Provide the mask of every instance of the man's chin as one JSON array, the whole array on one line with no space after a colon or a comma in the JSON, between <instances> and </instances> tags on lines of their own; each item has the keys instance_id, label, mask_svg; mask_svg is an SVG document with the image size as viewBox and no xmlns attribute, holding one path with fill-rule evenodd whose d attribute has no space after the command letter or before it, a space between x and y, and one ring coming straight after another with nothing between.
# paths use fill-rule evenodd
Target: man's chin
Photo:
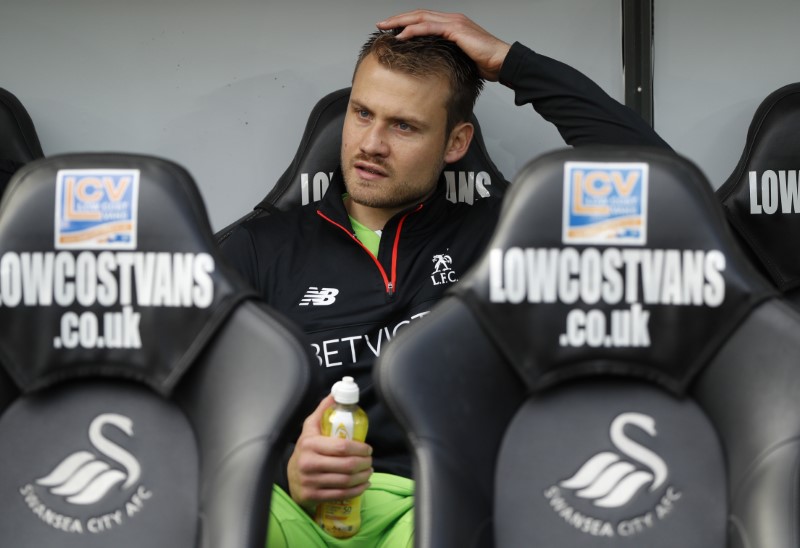
<instances>
[{"instance_id":1,"label":"man's chin","mask_svg":"<svg viewBox=\"0 0 800 548\"><path fill-rule=\"evenodd\" d=\"M389 197L378 195L363 193L348 193L350 200L363 207L367 207L377 209L402 209L413 206L425 200L425 196L405 199L399 199L394 196Z\"/></svg>"},{"instance_id":2,"label":"man's chin","mask_svg":"<svg viewBox=\"0 0 800 548\"><path fill-rule=\"evenodd\" d=\"M381 197L368 195L364 193L357 193L349 192L348 195L351 201L361 206L379 209L394 207L391 203Z\"/></svg>"},{"instance_id":3,"label":"man's chin","mask_svg":"<svg viewBox=\"0 0 800 548\"><path fill-rule=\"evenodd\" d=\"M387 198L391 202L391 197L382 196L385 187L373 181L364 180L359 177L353 177L350 181L345 184L346 189L350 198L353 202L363 206L372 207L385 207L383 204L387 202Z\"/></svg>"}]
</instances>

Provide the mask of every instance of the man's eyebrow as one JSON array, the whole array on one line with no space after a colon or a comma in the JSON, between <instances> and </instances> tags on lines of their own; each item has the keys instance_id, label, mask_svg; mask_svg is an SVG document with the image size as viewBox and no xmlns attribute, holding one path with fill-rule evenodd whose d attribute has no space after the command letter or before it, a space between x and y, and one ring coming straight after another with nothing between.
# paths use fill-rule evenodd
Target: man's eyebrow
<instances>
[{"instance_id":1,"label":"man's eyebrow","mask_svg":"<svg viewBox=\"0 0 800 548\"><path fill-rule=\"evenodd\" d=\"M424 128L429 126L429 123L422 119L411 116L396 116L391 118L395 122L400 122L407 123L415 127L420 128Z\"/></svg>"},{"instance_id":2,"label":"man's eyebrow","mask_svg":"<svg viewBox=\"0 0 800 548\"><path fill-rule=\"evenodd\" d=\"M394 123L402 122L421 129L429 127L430 124L423 119L412 116L404 115L389 116L389 119ZM365 105L357 99L351 98L349 102L350 104L350 108L356 110L364 110L373 113L373 109Z\"/></svg>"}]
</instances>

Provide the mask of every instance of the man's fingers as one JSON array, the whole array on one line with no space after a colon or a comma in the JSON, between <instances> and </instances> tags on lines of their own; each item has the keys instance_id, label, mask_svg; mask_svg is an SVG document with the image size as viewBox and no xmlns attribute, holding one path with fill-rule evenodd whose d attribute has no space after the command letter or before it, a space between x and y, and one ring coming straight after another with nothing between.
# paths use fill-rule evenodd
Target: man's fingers
<instances>
[{"instance_id":1,"label":"man's fingers","mask_svg":"<svg viewBox=\"0 0 800 548\"><path fill-rule=\"evenodd\" d=\"M441 31L437 29L437 25L433 23L420 23L416 24L404 26L403 30L395 36L400 40L403 40L419 36L440 35ZM392 28L402 27L404 25L398 25Z\"/></svg>"},{"instance_id":2,"label":"man's fingers","mask_svg":"<svg viewBox=\"0 0 800 548\"><path fill-rule=\"evenodd\" d=\"M298 467L302 473L310 475L314 474L316 475L328 473L339 474L357 474L371 469L372 465L372 459L368 457L331 457L318 455L313 459L309 459L305 461L301 459L298 463Z\"/></svg>"},{"instance_id":3,"label":"man's fingers","mask_svg":"<svg viewBox=\"0 0 800 548\"><path fill-rule=\"evenodd\" d=\"M353 487L330 489L314 489L308 491L309 499L312 499L318 502L324 501L348 499L361 495L371 484L368 482Z\"/></svg>"},{"instance_id":4,"label":"man's fingers","mask_svg":"<svg viewBox=\"0 0 800 548\"><path fill-rule=\"evenodd\" d=\"M439 35L449 39L451 34L463 27L459 25L470 21L462 14L454 14L422 10L413 11L393 16L377 24L379 29L388 30L395 28L404 27L404 30L397 36L400 40L418 36Z\"/></svg>"},{"instance_id":5,"label":"man's fingers","mask_svg":"<svg viewBox=\"0 0 800 548\"><path fill-rule=\"evenodd\" d=\"M315 477L307 478L307 480L296 485L296 494L299 498L294 499L300 504L311 509L319 502L330 500L338 500L355 497L361 494L370 487L369 477L370 472L359 476L360 481L356 482L346 480L342 481L343 476L340 478L333 476Z\"/></svg>"},{"instance_id":6,"label":"man's fingers","mask_svg":"<svg viewBox=\"0 0 800 548\"><path fill-rule=\"evenodd\" d=\"M414 10L394 15L377 24L378 28L385 29L383 30L405 26L426 22L442 22L447 20L450 14L429 10L419 9L421 10Z\"/></svg>"},{"instance_id":7,"label":"man's fingers","mask_svg":"<svg viewBox=\"0 0 800 548\"><path fill-rule=\"evenodd\" d=\"M321 421L325 410L333 404L334 402L333 396L330 394L321 400L317 407L304 421L302 435L316 434L317 435L321 434Z\"/></svg>"},{"instance_id":8,"label":"man's fingers","mask_svg":"<svg viewBox=\"0 0 800 548\"><path fill-rule=\"evenodd\" d=\"M497 81L505 58L511 45L499 39L462 14L435 12L424 10L416 10L393 16L379 23L377 27L386 30L399 27L405 27L396 38L405 39L425 35L436 35L454 42L475 62L480 76L490 81Z\"/></svg>"},{"instance_id":9,"label":"man's fingers","mask_svg":"<svg viewBox=\"0 0 800 548\"><path fill-rule=\"evenodd\" d=\"M314 484L318 490L335 489L348 489L362 486L368 482L374 470L371 467L356 474L337 474L331 472L314 476Z\"/></svg>"},{"instance_id":10,"label":"man's fingers","mask_svg":"<svg viewBox=\"0 0 800 548\"><path fill-rule=\"evenodd\" d=\"M339 438L321 436L313 441L314 447L319 454L335 457L355 457L364 458L371 457L373 451L371 445L364 442Z\"/></svg>"},{"instance_id":11,"label":"man's fingers","mask_svg":"<svg viewBox=\"0 0 800 548\"><path fill-rule=\"evenodd\" d=\"M372 466L372 446L358 442L350 442L346 444L330 444L331 438L319 437L302 439L302 447L298 447L299 451L296 451L298 468L304 473L334 472L345 473L359 472ZM333 440L339 442L347 442L350 440Z\"/></svg>"}]
</instances>

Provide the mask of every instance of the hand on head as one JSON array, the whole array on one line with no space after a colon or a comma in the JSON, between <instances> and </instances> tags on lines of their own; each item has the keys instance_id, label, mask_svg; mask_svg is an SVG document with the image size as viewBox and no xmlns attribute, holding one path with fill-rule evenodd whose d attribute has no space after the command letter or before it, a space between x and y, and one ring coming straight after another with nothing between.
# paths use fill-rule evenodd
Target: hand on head
<instances>
[{"instance_id":1,"label":"hand on head","mask_svg":"<svg viewBox=\"0 0 800 548\"><path fill-rule=\"evenodd\" d=\"M476 63L481 77L490 81L497 81L504 60L511 46L494 36L462 14L445 13L427 10L416 10L392 16L376 25L382 31L404 26L404 30L396 37L402 40L416 36L437 35L454 42Z\"/></svg>"},{"instance_id":2,"label":"hand on head","mask_svg":"<svg viewBox=\"0 0 800 548\"><path fill-rule=\"evenodd\" d=\"M334 403L332 395L328 395L320 403L314 412L305 419L302 430L287 468L290 494L294 500L311 513L317 504L321 501L351 498L360 494L369 486L368 480L372 473L372 449L368 444L351 440L322 436L320 424L324 410Z\"/></svg>"}]
</instances>

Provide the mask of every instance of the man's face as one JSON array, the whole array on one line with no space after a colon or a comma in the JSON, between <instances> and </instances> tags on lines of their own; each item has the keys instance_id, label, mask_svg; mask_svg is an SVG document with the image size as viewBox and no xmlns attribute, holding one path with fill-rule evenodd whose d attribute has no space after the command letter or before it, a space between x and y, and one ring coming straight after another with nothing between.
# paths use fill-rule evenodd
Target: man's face
<instances>
[{"instance_id":1,"label":"man's face","mask_svg":"<svg viewBox=\"0 0 800 548\"><path fill-rule=\"evenodd\" d=\"M443 78L433 76L417 77L388 69L379 63L374 55L369 55L361 63L355 74L342 136L341 160L345 184L350 197L355 203L372 208L401 209L427 197L435 187L440 173L444 166L447 144L446 127L447 115L445 104L450 92L448 82Z\"/></svg>"}]
</instances>

